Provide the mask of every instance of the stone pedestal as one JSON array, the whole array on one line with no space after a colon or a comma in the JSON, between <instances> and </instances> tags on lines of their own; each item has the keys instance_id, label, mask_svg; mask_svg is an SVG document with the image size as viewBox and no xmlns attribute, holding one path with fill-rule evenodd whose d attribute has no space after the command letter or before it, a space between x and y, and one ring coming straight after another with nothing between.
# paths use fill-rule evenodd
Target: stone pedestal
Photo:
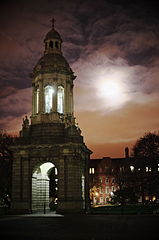
<instances>
[{"instance_id":1,"label":"stone pedestal","mask_svg":"<svg viewBox=\"0 0 159 240\"><path fill-rule=\"evenodd\" d=\"M46 132L46 130L50 126L42 126L45 130L44 133L41 126L31 127L30 129L29 138L26 139L20 138L21 144L11 147L14 153L12 185L12 209L17 209L23 212L31 212L34 210L42 209L45 201L47 208L48 206L49 179L43 179L39 176L35 178L34 172L44 163L52 163L57 168L58 174L57 176L58 180L58 205L57 212L85 212L88 206L88 165L90 150L85 145L82 138L75 127L72 129L65 129L63 125L57 125L56 131L52 132L52 130ZM45 190L42 186L42 181L45 182ZM44 138L48 144L43 143ZM39 128L41 127L41 131L39 134ZM25 141L30 143L25 145ZM71 138L72 142L69 142ZM44 196L45 194L45 200L44 202ZM64 136L60 138L59 136Z\"/></svg>"}]
</instances>

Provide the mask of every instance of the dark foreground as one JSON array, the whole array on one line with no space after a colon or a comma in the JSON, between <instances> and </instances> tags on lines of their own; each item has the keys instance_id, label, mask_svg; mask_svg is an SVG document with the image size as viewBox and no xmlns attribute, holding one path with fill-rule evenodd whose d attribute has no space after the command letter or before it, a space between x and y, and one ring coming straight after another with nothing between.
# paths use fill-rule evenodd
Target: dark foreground
<instances>
[{"instance_id":1,"label":"dark foreground","mask_svg":"<svg viewBox=\"0 0 159 240\"><path fill-rule=\"evenodd\" d=\"M122 215L68 215L62 216L53 214L47 215L42 215L32 215L4 216L0 216L0 239L13 239L30 240L34 239L35 240L48 239L57 240L55 239L63 240L67 239L72 240L100 240L117 240L121 239L124 240L137 239L159 240L159 215L128 215L130 216Z\"/></svg>"}]
</instances>

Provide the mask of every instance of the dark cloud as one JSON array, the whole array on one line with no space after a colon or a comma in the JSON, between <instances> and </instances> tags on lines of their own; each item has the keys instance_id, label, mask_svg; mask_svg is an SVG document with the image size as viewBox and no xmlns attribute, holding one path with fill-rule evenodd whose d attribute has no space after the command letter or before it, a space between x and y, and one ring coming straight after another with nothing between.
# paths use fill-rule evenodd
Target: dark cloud
<instances>
[{"instance_id":1,"label":"dark cloud","mask_svg":"<svg viewBox=\"0 0 159 240\"><path fill-rule=\"evenodd\" d=\"M0 122L1 128L5 128L11 131L14 124L18 130L21 119L26 113L31 113L31 80L29 76L38 60L42 55L44 50L43 40L51 25L50 20L53 15L56 19L55 26L63 40L63 53L70 64L73 70L78 77L75 84L75 105L76 109L82 117L83 111L90 111L100 118L107 116L118 111L127 109L130 103L139 105L143 110L146 105L158 100L159 87L159 48L158 44L159 34L159 19L157 1L115 0L108 1L104 0L95 1L89 0L73 0L67 1L63 0L15 1L2 1L0 13L0 26L1 30L0 37L0 105L1 115ZM105 81L118 84L118 88L122 90L117 100L110 98L109 94L104 95L104 91L108 92L104 87ZM151 119L152 125L156 128L153 118L157 119L155 114ZM89 140L90 132L85 134ZM133 120L132 112L129 114ZM111 134L109 131L108 137L109 139ZM136 136L131 133L133 139ZM84 123L84 130L87 126ZM128 122L132 121L129 117ZM115 138L119 138L112 134Z\"/></svg>"}]
</instances>

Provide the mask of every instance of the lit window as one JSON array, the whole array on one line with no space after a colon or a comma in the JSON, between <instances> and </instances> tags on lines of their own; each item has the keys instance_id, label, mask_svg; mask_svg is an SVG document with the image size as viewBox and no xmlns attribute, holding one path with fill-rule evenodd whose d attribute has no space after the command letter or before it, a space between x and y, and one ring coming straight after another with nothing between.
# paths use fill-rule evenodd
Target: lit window
<instances>
[{"instance_id":1,"label":"lit window","mask_svg":"<svg viewBox=\"0 0 159 240\"><path fill-rule=\"evenodd\" d=\"M94 174L95 170L94 172L94 168L89 168L89 174Z\"/></svg>"},{"instance_id":2,"label":"lit window","mask_svg":"<svg viewBox=\"0 0 159 240\"><path fill-rule=\"evenodd\" d=\"M85 197L85 178L82 174L81 180L82 194L82 198L84 201Z\"/></svg>"},{"instance_id":3,"label":"lit window","mask_svg":"<svg viewBox=\"0 0 159 240\"><path fill-rule=\"evenodd\" d=\"M106 187L106 194L109 194L109 187Z\"/></svg>"},{"instance_id":4,"label":"lit window","mask_svg":"<svg viewBox=\"0 0 159 240\"><path fill-rule=\"evenodd\" d=\"M159 163L158 165L158 172L159 170Z\"/></svg>"},{"instance_id":5,"label":"lit window","mask_svg":"<svg viewBox=\"0 0 159 240\"><path fill-rule=\"evenodd\" d=\"M46 113L50 113L52 109L53 103L53 94L54 90L53 92L53 87L49 85L45 87L45 111Z\"/></svg>"},{"instance_id":6,"label":"lit window","mask_svg":"<svg viewBox=\"0 0 159 240\"><path fill-rule=\"evenodd\" d=\"M64 88L62 86L58 86L57 95L57 111L60 113L64 113Z\"/></svg>"},{"instance_id":7,"label":"lit window","mask_svg":"<svg viewBox=\"0 0 159 240\"><path fill-rule=\"evenodd\" d=\"M102 177L100 177L99 180L100 183L102 183Z\"/></svg>"},{"instance_id":8,"label":"lit window","mask_svg":"<svg viewBox=\"0 0 159 240\"><path fill-rule=\"evenodd\" d=\"M103 192L102 187L100 187L100 194L104 193Z\"/></svg>"},{"instance_id":9,"label":"lit window","mask_svg":"<svg viewBox=\"0 0 159 240\"><path fill-rule=\"evenodd\" d=\"M130 166L130 169L133 173L134 169L134 166Z\"/></svg>"},{"instance_id":10,"label":"lit window","mask_svg":"<svg viewBox=\"0 0 159 240\"><path fill-rule=\"evenodd\" d=\"M156 199L155 195L154 197L153 195L152 201L155 201Z\"/></svg>"},{"instance_id":11,"label":"lit window","mask_svg":"<svg viewBox=\"0 0 159 240\"><path fill-rule=\"evenodd\" d=\"M120 167L120 172L124 171L124 167Z\"/></svg>"},{"instance_id":12,"label":"lit window","mask_svg":"<svg viewBox=\"0 0 159 240\"><path fill-rule=\"evenodd\" d=\"M146 172L148 172L149 168L147 166L146 168Z\"/></svg>"},{"instance_id":13,"label":"lit window","mask_svg":"<svg viewBox=\"0 0 159 240\"><path fill-rule=\"evenodd\" d=\"M151 172L151 166L149 169L149 172Z\"/></svg>"}]
</instances>

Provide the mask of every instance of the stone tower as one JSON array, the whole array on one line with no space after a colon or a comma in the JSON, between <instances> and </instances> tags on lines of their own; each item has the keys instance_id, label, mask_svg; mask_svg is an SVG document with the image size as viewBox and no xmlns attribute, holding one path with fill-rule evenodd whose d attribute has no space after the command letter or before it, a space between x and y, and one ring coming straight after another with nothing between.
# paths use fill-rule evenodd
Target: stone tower
<instances>
[{"instance_id":1,"label":"stone tower","mask_svg":"<svg viewBox=\"0 0 159 240\"><path fill-rule=\"evenodd\" d=\"M91 152L86 146L81 135L81 132L75 121L73 109L73 82L76 78L68 63L64 57L61 50L62 44L62 40L60 34L54 29L54 20L52 20L52 29L46 35L44 40L45 48L44 53L35 66L31 75L32 81L32 110L31 121L26 117L23 121L22 129L16 145L12 147L14 153L13 166L12 189L12 209L27 212L38 211L47 208L51 205L56 206L58 212L83 212L87 209L89 200L88 185L88 163Z\"/></svg>"}]
</instances>

